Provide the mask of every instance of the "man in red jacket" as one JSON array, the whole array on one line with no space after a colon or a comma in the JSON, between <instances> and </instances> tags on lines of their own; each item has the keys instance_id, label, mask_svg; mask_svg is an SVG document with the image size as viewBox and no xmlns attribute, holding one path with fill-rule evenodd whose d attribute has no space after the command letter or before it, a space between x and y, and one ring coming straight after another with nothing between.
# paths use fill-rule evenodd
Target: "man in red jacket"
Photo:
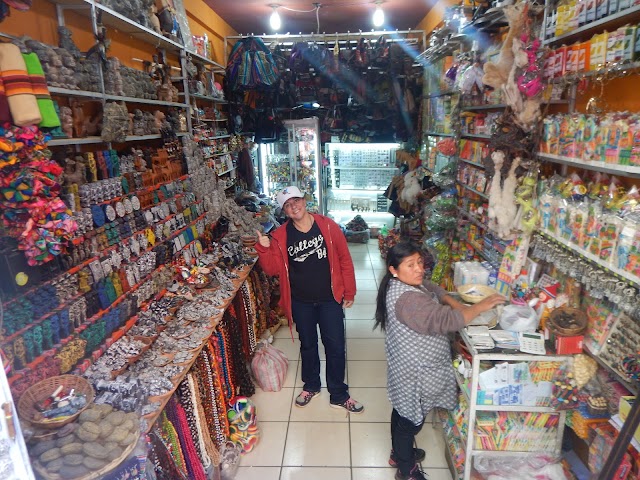
<instances>
[{"instance_id":1,"label":"man in red jacket","mask_svg":"<svg viewBox=\"0 0 640 480\"><path fill-rule=\"evenodd\" d=\"M326 354L326 379L332 407L343 408L352 413L361 413L365 408L349 396L348 387L344 382L345 372L345 358L344 309L353 306L356 289L354 268L345 237L340 228L335 222L325 216L308 213L303 193L296 187L290 186L280 192L275 198L289 220L271 234L271 238L258 232L259 241L256 245L260 264L267 274L280 276L280 304L288 317L290 330L294 322L299 335L302 364L303 391L296 397L296 405L304 408L321 389L317 328L319 327Z\"/></svg>"}]
</instances>

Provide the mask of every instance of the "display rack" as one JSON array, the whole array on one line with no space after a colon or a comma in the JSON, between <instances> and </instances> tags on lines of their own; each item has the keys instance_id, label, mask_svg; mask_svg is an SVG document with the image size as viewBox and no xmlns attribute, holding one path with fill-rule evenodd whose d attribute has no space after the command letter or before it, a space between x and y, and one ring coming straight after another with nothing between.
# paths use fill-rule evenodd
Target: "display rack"
<instances>
[{"instance_id":1,"label":"display rack","mask_svg":"<svg viewBox=\"0 0 640 480\"><path fill-rule=\"evenodd\" d=\"M555 441L552 449L538 452L557 455L561 452L563 433L566 417L566 411L558 411L551 407L541 406L515 405L478 405L480 362L566 362L571 356L547 354L543 356L520 353L499 353L479 351L474 347L464 328L459 334L472 358L471 365L471 376L467 382L456 372L456 379L468 404L467 437L464 442L465 448L465 459L462 471L453 471L454 478L460 478L467 480L472 479L474 457L480 453L501 456L515 456L532 453L532 451L494 450L484 450L476 448L474 439L477 423L477 412L512 412L525 414L532 413L558 415L558 420L555 430ZM503 435L508 436L508 430Z\"/></svg>"},{"instance_id":2,"label":"display rack","mask_svg":"<svg viewBox=\"0 0 640 480\"><path fill-rule=\"evenodd\" d=\"M200 346L194 354L190 362L185 367L182 372L174 381L174 385L173 389L165 394L160 406L154 413L145 417L147 424L147 433L150 431L161 414L170 398L184 378L191 369L198 358L200 352L208 341L208 338L203 340ZM234 289L219 307L220 313L211 318L210 328L215 330L227 309L235 297L240 288L250 274L254 264L248 266L234 272L239 277L233 280Z\"/></svg>"},{"instance_id":3,"label":"display rack","mask_svg":"<svg viewBox=\"0 0 640 480\"><path fill-rule=\"evenodd\" d=\"M395 152L399 148L399 144L361 144L327 143L325 147L326 155L329 161L328 173L331 187L331 193L327 200L327 211L339 222L346 223L356 215L361 215L370 226L379 226L383 223L390 227L393 222L393 215L388 212L388 201L383 194L398 170L395 166Z\"/></svg>"}]
</instances>

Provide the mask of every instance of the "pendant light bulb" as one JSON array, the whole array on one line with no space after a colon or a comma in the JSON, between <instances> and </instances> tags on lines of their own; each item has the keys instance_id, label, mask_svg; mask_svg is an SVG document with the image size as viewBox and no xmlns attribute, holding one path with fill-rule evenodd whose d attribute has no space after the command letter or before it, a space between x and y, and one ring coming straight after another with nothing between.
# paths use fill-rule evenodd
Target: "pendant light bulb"
<instances>
[{"instance_id":1,"label":"pendant light bulb","mask_svg":"<svg viewBox=\"0 0 640 480\"><path fill-rule=\"evenodd\" d=\"M375 13L374 11L372 22L373 20L373 25L376 27L381 27L384 23L385 19L383 10L382 10L380 2L378 2L376 8Z\"/></svg>"},{"instance_id":2,"label":"pendant light bulb","mask_svg":"<svg viewBox=\"0 0 640 480\"><path fill-rule=\"evenodd\" d=\"M273 12L270 17L270 25L272 29L272 30L277 31L281 28L281 20L279 15L277 11L278 5L272 5L273 11Z\"/></svg>"}]
</instances>

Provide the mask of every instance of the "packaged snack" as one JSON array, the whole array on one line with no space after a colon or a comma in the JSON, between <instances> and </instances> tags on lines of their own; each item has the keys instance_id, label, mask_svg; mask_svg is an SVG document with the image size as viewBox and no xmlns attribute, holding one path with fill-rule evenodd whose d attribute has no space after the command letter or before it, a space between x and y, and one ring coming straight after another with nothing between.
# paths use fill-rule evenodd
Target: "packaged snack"
<instances>
[{"instance_id":1,"label":"packaged snack","mask_svg":"<svg viewBox=\"0 0 640 480\"><path fill-rule=\"evenodd\" d=\"M591 45L589 41L586 41L579 44L578 56L577 63L577 72L585 71L589 70L590 66L590 51Z\"/></svg>"},{"instance_id":2,"label":"packaged snack","mask_svg":"<svg viewBox=\"0 0 640 480\"><path fill-rule=\"evenodd\" d=\"M597 117L593 115L585 115L584 126L582 132L582 140L583 138L582 147L582 158L588 161L595 161L600 160L598 153L598 149L599 145L597 141L597 137L599 132L599 126Z\"/></svg>"},{"instance_id":3,"label":"packaged snack","mask_svg":"<svg viewBox=\"0 0 640 480\"><path fill-rule=\"evenodd\" d=\"M622 58L623 61L633 61L634 57L635 42L637 26L631 26L627 25L620 28L624 30L624 42Z\"/></svg>"},{"instance_id":4,"label":"packaged snack","mask_svg":"<svg viewBox=\"0 0 640 480\"><path fill-rule=\"evenodd\" d=\"M638 225L634 222L624 222L623 226L620 232L616 249L616 260L613 265L620 269L627 270L629 264L631 260L631 254L634 241L638 231Z\"/></svg>"},{"instance_id":5,"label":"packaged snack","mask_svg":"<svg viewBox=\"0 0 640 480\"><path fill-rule=\"evenodd\" d=\"M590 70L596 70L606 63L606 55L609 35L607 31L606 31L601 34L597 34L592 37L590 41L591 42L590 49Z\"/></svg>"},{"instance_id":6,"label":"packaged snack","mask_svg":"<svg viewBox=\"0 0 640 480\"><path fill-rule=\"evenodd\" d=\"M629 165L640 165L640 121L638 117L634 116L629 128L631 143L631 150L629 160Z\"/></svg>"},{"instance_id":7,"label":"packaged snack","mask_svg":"<svg viewBox=\"0 0 640 480\"><path fill-rule=\"evenodd\" d=\"M568 240L582 248L583 249L586 242L586 227L588 220L589 213L588 208L588 204L585 202L580 202L569 207L569 222L568 229L570 233Z\"/></svg>"}]
</instances>

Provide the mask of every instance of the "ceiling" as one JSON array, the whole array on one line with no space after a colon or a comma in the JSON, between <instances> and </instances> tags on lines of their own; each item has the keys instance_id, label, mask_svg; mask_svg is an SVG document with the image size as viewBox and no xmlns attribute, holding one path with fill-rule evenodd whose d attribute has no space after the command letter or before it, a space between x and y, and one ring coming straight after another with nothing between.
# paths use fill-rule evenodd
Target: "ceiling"
<instances>
[{"instance_id":1,"label":"ceiling","mask_svg":"<svg viewBox=\"0 0 640 480\"><path fill-rule=\"evenodd\" d=\"M204 0L207 4L239 34L244 35L250 34L297 33L309 34L317 31L316 15L313 1L309 0ZM372 16L376 6L376 0L325 0L317 2L322 5L319 12L320 33L337 33L367 31L373 30ZM381 5L385 15L385 29L390 30L400 30L415 29L437 0L384 0ZM269 25L269 18L273 10L269 5L274 4L297 10L313 10L307 13L298 13L279 8L278 11L283 25L279 32L273 32Z\"/></svg>"}]
</instances>

